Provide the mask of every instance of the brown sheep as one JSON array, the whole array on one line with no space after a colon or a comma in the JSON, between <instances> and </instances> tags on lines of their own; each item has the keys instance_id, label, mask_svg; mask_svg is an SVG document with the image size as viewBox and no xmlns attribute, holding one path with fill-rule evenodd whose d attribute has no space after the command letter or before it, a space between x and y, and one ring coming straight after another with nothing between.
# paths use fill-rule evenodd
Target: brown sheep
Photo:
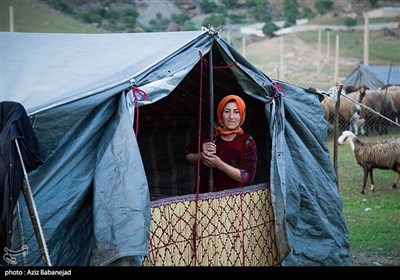
<instances>
[{"instance_id":1,"label":"brown sheep","mask_svg":"<svg viewBox=\"0 0 400 280\"><path fill-rule=\"evenodd\" d=\"M380 114L391 120L395 120L395 115L397 111L395 107L392 99L387 95L381 92L375 91L367 94L363 99L361 103L368 108L362 107L361 110L360 116L365 119L366 133L368 134L374 130L376 130L380 135L387 134L388 128L391 124L389 121L383 118L376 113ZM372 109L375 112L372 112L366 108Z\"/></svg>"},{"instance_id":2,"label":"brown sheep","mask_svg":"<svg viewBox=\"0 0 400 280\"><path fill-rule=\"evenodd\" d=\"M354 154L358 164L363 167L364 172L363 183L361 194L365 194L366 183L369 175L371 182L371 191L375 190L373 175L373 170L374 168L394 170L398 175L396 180L392 187L393 188L400 187L400 139L389 139L381 141L371 142L363 142L356 137L351 131L344 131L341 135L338 140L339 145L349 144Z\"/></svg>"},{"instance_id":3,"label":"brown sheep","mask_svg":"<svg viewBox=\"0 0 400 280\"><path fill-rule=\"evenodd\" d=\"M387 95L393 102L394 106L396 110L397 111L395 115L397 123L399 123L400 125L400 85L391 85L387 86L384 86L377 89L377 91Z\"/></svg>"},{"instance_id":4,"label":"brown sheep","mask_svg":"<svg viewBox=\"0 0 400 280\"><path fill-rule=\"evenodd\" d=\"M366 94L368 87L361 85L354 91L346 95L353 100L345 98L341 98L339 110L339 127L340 131L342 131L349 128L351 119L357 111L358 105L353 101L360 102ZM336 102L336 98L337 94L332 92L330 97L325 97L321 103L324 115L325 120L332 124L334 123L334 118Z\"/></svg>"}]
</instances>

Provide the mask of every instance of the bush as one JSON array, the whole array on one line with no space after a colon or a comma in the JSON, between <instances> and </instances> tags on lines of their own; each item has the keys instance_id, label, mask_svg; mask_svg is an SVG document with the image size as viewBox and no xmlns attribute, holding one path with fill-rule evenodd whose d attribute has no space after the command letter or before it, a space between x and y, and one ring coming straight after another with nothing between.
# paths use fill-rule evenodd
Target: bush
<instances>
[{"instance_id":1,"label":"bush","mask_svg":"<svg viewBox=\"0 0 400 280\"><path fill-rule=\"evenodd\" d=\"M200 3L200 8L203 13L211 13L217 9L218 8L217 4L208 0L202 0Z\"/></svg>"},{"instance_id":2,"label":"bush","mask_svg":"<svg viewBox=\"0 0 400 280\"><path fill-rule=\"evenodd\" d=\"M273 22L269 22L265 24L262 29L264 35L271 38L275 36L274 33L276 31L279 29L278 26L276 26Z\"/></svg>"},{"instance_id":3,"label":"bush","mask_svg":"<svg viewBox=\"0 0 400 280\"><path fill-rule=\"evenodd\" d=\"M355 26L357 24L357 20L349 17L346 17L344 21L345 25L348 27L348 31L350 31L351 26Z\"/></svg>"},{"instance_id":4,"label":"bush","mask_svg":"<svg viewBox=\"0 0 400 280\"><path fill-rule=\"evenodd\" d=\"M182 29L184 31L193 31L198 30L198 29L192 21L188 21L186 22L185 23L185 24Z\"/></svg>"},{"instance_id":5,"label":"bush","mask_svg":"<svg viewBox=\"0 0 400 280\"><path fill-rule=\"evenodd\" d=\"M202 24L203 26L207 27L210 25L216 29L218 29L222 27L225 23L225 17L221 16L217 14L212 14L212 15L204 20Z\"/></svg>"},{"instance_id":6,"label":"bush","mask_svg":"<svg viewBox=\"0 0 400 280\"><path fill-rule=\"evenodd\" d=\"M317 10L319 14L323 15L326 14L329 9L333 6L334 2L330 0L315 0L314 3Z\"/></svg>"},{"instance_id":7,"label":"bush","mask_svg":"<svg viewBox=\"0 0 400 280\"><path fill-rule=\"evenodd\" d=\"M242 13L233 13L229 15L229 18L232 23L241 23L245 22L246 16Z\"/></svg>"}]
</instances>

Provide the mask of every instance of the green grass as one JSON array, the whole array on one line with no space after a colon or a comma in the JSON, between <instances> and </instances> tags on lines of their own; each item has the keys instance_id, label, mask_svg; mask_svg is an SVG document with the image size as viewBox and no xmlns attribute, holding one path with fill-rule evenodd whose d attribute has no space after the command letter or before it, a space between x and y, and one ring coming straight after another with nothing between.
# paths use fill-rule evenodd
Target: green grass
<instances>
[{"instance_id":1,"label":"green grass","mask_svg":"<svg viewBox=\"0 0 400 280\"><path fill-rule=\"evenodd\" d=\"M370 181L368 180L365 196L360 194L362 186L363 174L362 167L358 165L352 152L349 145L346 145L338 147L339 186L340 193L343 203L344 213L350 236L350 241L351 255L359 260L356 262L360 265L371 265L374 260L382 265L400 265L400 189L391 189L397 175L394 171L388 170L375 169L374 174L375 184L376 188L374 192L370 192ZM374 137L359 137L364 141L370 141L386 138L376 136ZM333 160L333 141L329 141L328 144L330 151L331 157ZM400 138L400 134L389 136ZM364 255L364 260L359 258Z\"/></svg>"},{"instance_id":2,"label":"green grass","mask_svg":"<svg viewBox=\"0 0 400 280\"><path fill-rule=\"evenodd\" d=\"M398 39L385 37L383 31L370 31L369 36L369 65L390 65L391 61L393 61L393 65L400 65L400 40ZM336 37L337 33L339 36L339 41L340 57L354 57L363 59L364 45L364 32L359 31L347 32L334 32L330 31L330 49L335 51ZM318 45L318 32L302 32L298 33L299 37L308 43ZM322 49L326 49L327 36L327 32L321 32L321 41Z\"/></svg>"},{"instance_id":3,"label":"green grass","mask_svg":"<svg viewBox=\"0 0 400 280\"><path fill-rule=\"evenodd\" d=\"M106 33L106 31L96 28L96 27L81 23L52 9L46 5L38 1L30 0L0 0L0 31L10 31L10 16L9 7L13 5L14 15L14 32L32 32L55 33Z\"/></svg>"}]
</instances>

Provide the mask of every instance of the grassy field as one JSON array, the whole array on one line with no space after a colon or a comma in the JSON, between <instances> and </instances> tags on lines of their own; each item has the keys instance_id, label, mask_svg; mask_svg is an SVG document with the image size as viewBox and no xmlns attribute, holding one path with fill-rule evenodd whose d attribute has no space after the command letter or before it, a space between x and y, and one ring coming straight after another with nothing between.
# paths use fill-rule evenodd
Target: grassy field
<instances>
[{"instance_id":1,"label":"grassy field","mask_svg":"<svg viewBox=\"0 0 400 280\"><path fill-rule=\"evenodd\" d=\"M10 31L10 24L9 7L12 6L14 11L14 32L33 32L56 33L105 33L106 31L97 28L93 26L81 23L54 10L45 5L40 2L32 0L0 0L0 31Z\"/></svg>"},{"instance_id":2,"label":"grassy field","mask_svg":"<svg viewBox=\"0 0 400 280\"><path fill-rule=\"evenodd\" d=\"M390 170L385 170L375 169L374 174L375 184L376 188L374 192L370 192L370 182L367 183L367 192L364 196L360 194L362 186L363 172L362 167L358 165L349 145L339 146L338 153L339 179L339 188L343 203L345 217L350 236L350 242L352 265L359 266L371 266L375 265L390 266L400 266L400 188L392 189L391 187L396 178L396 173ZM361 141L373 141L389 137L387 136L361 137ZM331 157L333 160L333 141L328 141ZM400 134L389 136L391 137L400 138Z\"/></svg>"},{"instance_id":3,"label":"grassy field","mask_svg":"<svg viewBox=\"0 0 400 280\"><path fill-rule=\"evenodd\" d=\"M400 43L398 39L393 38L389 38L384 35L384 31L369 31L369 57L371 65L390 65L390 62L393 62L393 65L400 65ZM330 46L331 50L335 50L335 42L336 34L339 35L340 56L347 57L360 57L360 54L363 54L364 44L363 45L364 37L364 32L358 31L351 32L330 32ZM317 45L318 39L318 32L302 32L297 35L307 43ZM322 49L326 49L327 36L327 32L321 32L321 44Z\"/></svg>"}]
</instances>

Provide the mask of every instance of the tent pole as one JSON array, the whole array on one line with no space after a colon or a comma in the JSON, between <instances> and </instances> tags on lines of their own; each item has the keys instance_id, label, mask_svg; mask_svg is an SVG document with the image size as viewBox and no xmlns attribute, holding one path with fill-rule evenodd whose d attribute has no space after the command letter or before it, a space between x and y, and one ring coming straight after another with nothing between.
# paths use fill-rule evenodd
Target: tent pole
<instances>
[{"instance_id":1,"label":"tent pole","mask_svg":"<svg viewBox=\"0 0 400 280\"><path fill-rule=\"evenodd\" d=\"M210 136L210 141L214 141L214 91L213 70L213 65L212 46L209 53L209 82L210 102L209 100L210 106L210 132L209 130ZM209 170L209 192L212 192L214 187L213 186L213 170L211 167Z\"/></svg>"},{"instance_id":2,"label":"tent pole","mask_svg":"<svg viewBox=\"0 0 400 280\"><path fill-rule=\"evenodd\" d=\"M338 147L339 127L339 116L340 100L341 92L344 84L340 84L337 94L337 98L335 106L335 119L333 135L334 139L334 157L333 162L336 175L337 179L337 187L339 191L339 179L338 160Z\"/></svg>"},{"instance_id":3,"label":"tent pole","mask_svg":"<svg viewBox=\"0 0 400 280\"><path fill-rule=\"evenodd\" d=\"M34 201L32 192L29 183L27 174L23 160L19 145L17 139L15 139L15 142L20 159L24 174L25 178L25 184L23 184L22 190L30 215L35 233L36 237L38 241L40 251L42 255L42 259L47 266L52 266L44 236L40 222L36 206Z\"/></svg>"}]
</instances>

